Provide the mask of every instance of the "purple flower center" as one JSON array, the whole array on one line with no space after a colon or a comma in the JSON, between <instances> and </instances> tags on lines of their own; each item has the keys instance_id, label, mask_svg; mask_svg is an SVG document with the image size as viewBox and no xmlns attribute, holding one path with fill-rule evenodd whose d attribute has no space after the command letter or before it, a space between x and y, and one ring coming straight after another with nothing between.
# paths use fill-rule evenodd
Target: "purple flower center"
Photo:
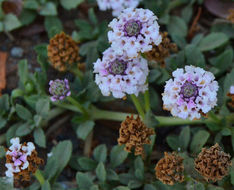
<instances>
[{"instance_id":1,"label":"purple flower center","mask_svg":"<svg viewBox=\"0 0 234 190\"><path fill-rule=\"evenodd\" d=\"M127 68L127 63L125 61L118 59L114 60L116 61L111 62L109 67L108 68L109 73L113 74L114 75L124 75Z\"/></svg>"},{"instance_id":2,"label":"purple flower center","mask_svg":"<svg viewBox=\"0 0 234 190\"><path fill-rule=\"evenodd\" d=\"M185 101L189 101L190 99L195 100L198 94L198 87L194 84L191 82L186 81L181 88L180 94Z\"/></svg>"},{"instance_id":3,"label":"purple flower center","mask_svg":"<svg viewBox=\"0 0 234 190\"><path fill-rule=\"evenodd\" d=\"M134 36L138 36L142 27L142 25L140 21L132 20L128 21L124 26L124 28L125 36L129 36L130 37Z\"/></svg>"},{"instance_id":4,"label":"purple flower center","mask_svg":"<svg viewBox=\"0 0 234 190\"><path fill-rule=\"evenodd\" d=\"M56 80L55 82L54 80L50 87L50 92L52 95L59 96L66 95L69 90L68 90L64 81L62 81Z\"/></svg>"}]
</instances>

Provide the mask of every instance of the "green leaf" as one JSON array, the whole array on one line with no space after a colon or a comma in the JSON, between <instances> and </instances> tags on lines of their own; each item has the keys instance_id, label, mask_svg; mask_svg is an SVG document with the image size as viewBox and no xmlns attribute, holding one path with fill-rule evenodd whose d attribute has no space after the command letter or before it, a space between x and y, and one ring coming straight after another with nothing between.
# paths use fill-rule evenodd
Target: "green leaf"
<instances>
[{"instance_id":1,"label":"green leaf","mask_svg":"<svg viewBox=\"0 0 234 190\"><path fill-rule=\"evenodd\" d=\"M124 149L124 146L115 145L112 149L110 155L110 162L112 167L114 168L118 166L124 162L128 155L128 151L127 153Z\"/></svg>"},{"instance_id":2,"label":"green leaf","mask_svg":"<svg viewBox=\"0 0 234 190\"><path fill-rule=\"evenodd\" d=\"M3 190L7 190L5 189L10 190L15 190L14 186L13 185L13 180L9 180L9 178L4 177L0 177L0 189Z\"/></svg>"},{"instance_id":3,"label":"green leaf","mask_svg":"<svg viewBox=\"0 0 234 190\"><path fill-rule=\"evenodd\" d=\"M46 17L45 18L44 25L49 37L50 38L51 38L57 34L63 31L63 26L59 18L55 16L48 16Z\"/></svg>"},{"instance_id":4,"label":"green leaf","mask_svg":"<svg viewBox=\"0 0 234 190\"><path fill-rule=\"evenodd\" d=\"M145 190L158 190L151 184L145 184L144 189Z\"/></svg>"},{"instance_id":5,"label":"green leaf","mask_svg":"<svg viewBox=\"0 0 234 190\"><path fill-rule=\"evenodd\" d=\"M45 181L45 182L42 186L41 190L51 190L50 183L47 181Z\"/></svg>"},{"instance_id":6,"label":"green leaf","mask_svg":"<svg viewBox=\"0 0 234 190\"><path fill-rule=\"evenodd\" d=\"M131 190L127 187L123 186L119 186L113 189L114 190Z\"/></svg>"},{"instance_id":7,"label":"green leaf","mask_svg":"<svg viewBox=\"0 0 234 190\"><path fill-rule=\"evenodd\" d=\"M39 6L39 2L36 0L25 0L24 3L24 8L30 9L37 10Z\"/></svg>"},{"instance_id":8,"label":"green leaf","mask_svg":"<svg viewBox=\"0 0 234 190\"><path fill-rule=\"evenodd\" d=\"M39 14L43 16L53 16L57 15L57 10L56 5L52 2L47 2L46 4L41 7Z\"/></svg>"},{"instance_id":9,"label":"green leaf","mask_svg":"<svg viewBox=\"0 0 234 190\"><path fill-rule=\"evenodd\" d=\"M216 33L211 33L202 39L199 44L198 47L201 51L207 51L212 50L221 46L228 42L228 38L224 33L220 33L218 32Z\"/></svg>"},{"instance_id":10,"label":"green leaf","mask_svg":"<svg viewBox=\"0 0 234 190\"><path fill-rule=\"evenodd\" d=\"M107 154L107 148L105 144L103 144L98 146L94 149L93 154L94 158L97 162L101 162L105 163L106 162Z\"/></svg>"},{"instance_id":11,"label":"green leaf","mask_svg":"<svg viewBox=\"0 0 234 190\"><path fill-rule=\"evenodd\" d=\"M10 127L7 131L6 133L6 137L7 145L10 146L10 139L16 136L16 131L18 128L22 123L14 123L16 124L10 126Z\"/></svg>"},{"instance_id":12,"label":"green leaf","mask_svg":"<svg viewBox=\"0 0 234 190\"><path fill-rule=\"evenodd\" d=\"M223 95L224 99L225 99L229 98L226 96L230 89L231 85L233 85L234 83L234 70L233 68L229 74L226 74L226 76L224 82L223 91Z\"/></svg>"},{"instance_id":13,"label":"green leaf","mask_svg":"<svg viewBox=\"0 0 234 190\"><path fill-rule=\"evenodd\" d=\"M0 114L4 114L5 112L9 110L10 107L9 102L9 95L7 94L5 94L1 96L0 99Z\"/></svg>"},{"instance_id":14,"label":"green leaf","mask_svg":"<svg viewBox=\"0 0 234 190\"><path fill-rule=\"evenodd\" d=\"M98 185L93 185L92 188L91 186L89 190L99 190L99 189Z\"/></svg>"},{"instance_id":15,"label":"green leaf","mask_svg":"<svg viewBox=\"0 0 234 190\"><path fill-rule=\"evenodd\" d=\"M232 65L233 55L233 51L232 49L228 49L226 50L221 54L218 56L214 58L210 59L212 65L213 65L221 71L225 71L227 69Z\"/></svg>"},{"instance_id":16,"label":"green leaf","mask_svg":"<svg viewBox=\"0 0 234 190\"><path fill-rule=\"evenodd\" d=\"M102 182L105 182L107 176L107 172L106 172L104 164L101 162L100 162L97 167L95 171L96 171L97 178Z\"/></svg>"},{"instance_id":17,"label":"green leaf","mask_svg":"<svg viewBox=\"0 0 234 190\"><path fill-rule=\"evenodd\" d=\"M79 172L77 172L76 177L76 181L80 189L89 189L93 184L92 179L86 174Z\"/></svg>"},{"instance_id":18,"label":"green leaf","mask_svg":"<svg viewBox=\"0 0 234 190\"><path fill-rule=\"evenodd\" d=\"M35 20L37 15L35 11L24 9L23 10L20 15L19 19L23 26L24 25L28 25L30 24Z\"/></svg>"},{"instance_id":19,"label":"green leaf","mask_svg":"<svg viewBox=\"0 0 234 190\"><path fill-rule=\"evenodd\" d=\"M45 148L46 146L46 138L44 132L41 128L37 128L35 129L33 134L35 143L41 147Z\"/></svg>"},{"instance_id":20,"label":"green leaf","mask_svg":"<svg viewBox=\"0 0 234 190\"><path fill-rule=\"evenodd\" d=\"M0 116L0 129L4 128L7 122L8 121Z\"/></svg>"},{"instance_id":21,"label":"green leaf","mask_svg":"<svg viewBox=\"0 0 234 190\"><path fill-rule=\"evenodd\" d=\"M150 128L155 128L159 123L155 116L152 112L151 110L149 111L145 114L145 116L144 121L143 121L146 126Z\"/></svg>"},{"instance_id":22,"label":"green leaf","mask_svg":"<svg viewBox=\"0 0 234 190\"><path fill-rule=\"evenodd\" d=\"M62 8L69 10L75 8L80 4L85 1L83 0L60 0L60 4L64 7Z\"/></svg>"},{"instance_id":23,"label":"green leaf","mask_svg":"<svg viewBox=\"0 0 234 190\"><path fill-rule=\"evenodd\" d=\"M174 135L169 135L171 136L167 136L166 140L168 144L170 147L171 148L175 151L178 151L180 147L180 142L178 138L178 136Z\"/></svg>"},{"instance_id":24,"label":"green leaf","mask_svg":"<svg viewBox=\"0 0 234 190\"><path fill-rule=\"evenodd\" d=\"M148 79L150 83L152 83L156 80L161 76L161 72L157 69L152 69L151 71L150 69L149 78Z\"/></svg>"},{"instance_id":25,"label":"green leaf","mask_svg":"<svg viewBox=\"0 0 234 190\"><path fill-rule=\"evenodd\" d=\"M43 117L44 118L46 118L48 116L50 107L50 103L49 99L47 99L41 98L43 99L39 99L36 104L36 110L37 114Z\"/></svg>"},{"instance_id":26,"label":"green leaf","mask_svg":"<svg viewBox=\"0 0 234 190\"><path fill-rule=\"evenodd\" d=\"M78 159L78 162L80 166L83 170L90 171L94 170L97 166L97 163L93 160L89 158L85 157L82 157Z\"/></svg>"},{"instance_id":27,"label":"green leaf","mask_svg":"<svg viewBox=\"0 0 234 190\"><path fill-rule=\"evenodd\" d=\"M136 189L141 187L142 186L142 182L137 180L131 180L130 182L129 180L128 187L131 189Z\"/></svg>"},{"instance_id":28,"label":"green leaf","mask_svg":"<svg viewBox=\"0 0 234 190\"><path fill-rule=\"evenodd\" d=\"M4 30L7 31L11 31L15 29L20 27L21 26L22 26L21 22L19 20L15 15L10 13L10 14L5 15L3 23L4 27Z\"/></svg>"},{"instance_id":29,"label":"green leaf","mask_svg":"<svg viewBox=\"0 0 234 190\"><path fill-rule=\"evenodd\" d=\"M50 157L49 157L44 170L44 175L47 180L49 180L55 176L56 172L58 169L59 165L57 165L56 160L56 158L52 156Z\"/></svg>"},{"instance_id":30,"label":"green leaf","mask_svg":"<svg viewBox=\"0 0 234 190\"><path fill-rule=\"evenodd\" d=\"M97 41L89 41L89 42L82 44L80 48L80 53L82 56L86 56L86 63L90 65L96 61L98 59L99 55L97 48Z\"/></svg>"},{"instance_id":31,"label":"green leaf","mask_svg":"<svg viewBox=\"0 0 234 190\"><path fill-rule=\"evenodd\" d=\"M199 153L204 145L205 145L210 135L207 131L203 130L199 130L193 137L190 147L190 150L194 153Z\"/></svg>"},{"instance_id":32,"label":"green leaf","mask_svg":"<svg viewBox=\"0 0 234 190\"><path fill-rule=\"evenodd\" d=\"M230 173L231 179L231 184L234 185L234 157L232 160L232 165Z\"/></svg>"},{"instance_id":33,"label":"green leaf","mask_svg":"<svg viewBox=\"0 0 234 190\"><path fill-rule=\"evenodd\" d=\"M85 140L90 133L93 129L95 124L93 121L87 121L85 122L81 124L80 124L76 132L78 137L82 139L83 140Z\"/></svg>"},{"instance_id":34,"label":"green leaf","mask_svg":"<svg viewBox=\"0 0 234 190\"><path fill-rule=\"evenodd\" d=\"M20 137L23 136L30 134L32 130L30 127L29 123L27 123L29 122L25 123L19 126L16 131L16 135Z\"/></svg>"},{"instance_id":35,"label":"green leaf","mask_svg":"<svg viewBox=\"0 0 234 190\"><path fill-rule=\"evenodd\" d=\"M205 66L205 59L203 55L199 49L194 45L190 44L191 45L187 45L185 49L185 54L187 65L192 65L202 67L204 68Z\"/></svg>"},{"instance_id":36,"label":"green leaf","mask_svg":"<svg viewBox=\"0 0 234 190\"><path fill-rule=\"evenodd\" d=\"M57 146L52 149L52 156L49 158L55 158L57 167L58 167L57 171L54 178L56 179L63 170L64 168L68 163L71 157L72 151L72 145L71 141L65 140L67 141L64 141L60 142Z\"/></svg>"},{"instance_id":37,"label":"green leaf","mask_svg":"<svg viewBox=\"0 0 234 190\"><path fill-rule=\"evenodd\" d=\"M169 24L167 26L168 31L170 35L180 36L185 37L187 34L187 26L184 20L177 16L171 16L169 22Z\"/></svg>"},{"instance_id":38,"label":"green leaf","mask_svg":"<svg viewBox=\"0 0 234 190\"><path fill-rule=\"evenodd\" d=\"M23 85L27 82L28 76L29 75L28 72L28 65L27 60L21 60L18 64L18 75L20 79L20 81Z\"/></svg>"},{"instance_id":39,"label":"green leaf","mask_svg":"<svg viewBox=\"0 0 234 190\"><path fill-rule=\"evenodd\" d=\"M5 152L6 154L5 148L2 146L0 146L0 158L6 157L5 156Z\"/></svg>"},{"instance_id":40,"label":"green leaf","mask_svg":"<svg viewBox=\"0 0 234 190\"><path fill-rule=\"evenodd\" d=\"M98 23L97 18L96 16L93 8L90 8L88 11L89 19L92 23L92 24L96 25Z\"/></svg>"},{"instance_id":41,"label":"green leaf","mask_svg":"<svg viewBox=\"0 0 234 190\"><path fill-rule=\"evenodd\" d=\"M181 132L179 136L180 146L184 151L187 150L188 144L189 146L190 136L190 127L188 126L186 127L184 127Z\"/></svg>"},{"instance_id":42,"label":"green leaf","mask_svg":"<svg viewBox=\"0 0 234 190\"><path fill-rule=\"evenodd\" d=\"M110 181L119 181L119 177L117 173L113 170L111 169L107 169L107 180Z\"/></svg>"},{"instance_id":43,"label":"green leaf","mask_svg":"<svg viewBox=\"0 0 234 190\"><path fill-rule=\"evenodd\" d=\"M16 105L16 112L18 116L22 119L26 121L30 119L32 119L32 115L30 111L26 108L21 105L17 104Z\"/></svg>"}]
</instances>

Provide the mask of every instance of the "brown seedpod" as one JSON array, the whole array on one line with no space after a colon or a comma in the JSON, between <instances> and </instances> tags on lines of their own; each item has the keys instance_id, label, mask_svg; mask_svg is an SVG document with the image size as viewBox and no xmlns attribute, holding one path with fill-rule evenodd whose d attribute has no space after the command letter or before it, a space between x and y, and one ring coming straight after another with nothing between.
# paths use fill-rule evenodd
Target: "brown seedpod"
<instances>
[{"instance_id":1,"label":"brown seedpod","mask_svg":"<svg viewBox=\"0 0 234 190\"><path fill-rule=\"evenodd\" d=\"M198 156L195 160L195 168L207 181L211 181L215 182L219 180L220 180L227 175L228 175L228 172L231 165L231 156L222 151L221 147L216 143L215 145L207 149L208 148L203 148L199 155Z\"/></svg>"},{"instance_id":2,"label":"brown seedpod","mask_svg":"<svg viewBox=\"0 0 234 190\"><path fill-rule=\"evenodd\" d=\"M125 144L125 150L129 152L131 152L134 147L135 149L135 155L140 155L144 156L144 149L143 145L146 144L150 144L151 142L149 138L150 136L154 134L154 130L152 128L148 128L141 120L139 116L135 119L133 115L131 117L127 116L125 120L121 123L121 126L119 132L119 136L118 143L121 145Z\"/></svg>"},{"instance_id":3,"label":"brown seedpod","mask_svg":"<svg viewBox=\"0 0 234 190\"><path fill-rule=\"evenodd\" d=\"M228 19L233 25L234 23L234 9L229 9L228 13L229 11L229 13L227 17L227 21Z\"/></svg>"},{"instance_id":4,"label":"brown seedpod","mask_svg":"<svg viewBox=\"0 0 234 190\"><path fill-rule=\"evenodd\" d=\"M156 173L156 177L162 182L165 184L169 185L173 185L176 183L180 183L184 181L184 176L183 172L184 172L183 158L178 155L177 153L173 152L174 153L169 153L165 152L164 155L165 156L161 159L160 159L155 168Z\"/></svg>"},{"instance_id":5,"label":"brown seedpod","mask_svg":"<svg viewBox=\"0 0 234 190\"><path fill-rule=\"evenodd\" d=\"M161 32L162 40L162 41L158 46L154 45L151 51L150 51L146 53L145 54L148 60L157 62L158 63L163 67L165 66L165 58L169 57L171 52L177 52L178 50L177 45L175 43L171 43L170 39L167 37L168 33L167 32L163 32L162 34Z\"/></svg>"},{"instance_id":6,"label":"brown seedpod","mask_svg":"<svg viewBox=\"0 0 234 190\"><path fill-rule=\"evenodd\" d=\"M68 35L67 35L63 32L59 34L56 34L52 39L51 37L50 42L48 46L48 55L49 61L53 67L57 70L61 71L65 71L72 67L74 63L75 64L76 64L78 68L78 61L80 60L79 53L79 48L76 42Z\"/></svg>"}]
</instances>

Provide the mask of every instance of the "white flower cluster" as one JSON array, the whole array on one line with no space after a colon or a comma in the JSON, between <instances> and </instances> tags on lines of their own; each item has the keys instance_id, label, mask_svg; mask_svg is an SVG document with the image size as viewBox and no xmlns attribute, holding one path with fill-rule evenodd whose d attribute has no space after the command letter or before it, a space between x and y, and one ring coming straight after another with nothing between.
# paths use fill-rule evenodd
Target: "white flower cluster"
<instances>
[{"instance_id":1,"label":"white flower cluster","mask_svg":"<svg viewBox=\"0 0 234 190\"><path fill-rule=\"evenodd\" d=\"M97 0L98 6L100 10L105 11L109 9L112 9L112 15L115 16L119 16L121 12L122 11L127 8L136 8L139 4L141 0Z\"/></svg>"},{"instance_id":2,"label":"white flower cluster","mask_svg":"<svg viewBox=\"0 0 234 190\"><path fill-rule=\"evenodd\" d=\"M151 50L153 44L157 45L161 43L162 39L161 35L159 33L159 26L157 22L157 16L155 16L153 12L147 9L143 9L139 8L139 9L128 8L123 11L118 18L113 19L109 26L112 30L108 32L108 38L112 48L119 54L121 54L125 51L127 52L129 57L137 57L141 53L147 52Z\"/></svg>"},{"instance_id":3,"label":"white flower cluster","mask_svg":"<svg viewBox=\"0 0 234 190\"><path fill-rule=\"evenodd\" d=\"M96 76L95 82L98 84L101 91L104 96L108 96L112 93L115 98L123 98L127 94L134 94L138 97L139 92L144 92L148 87L146 83L146 80L149 72L147 62L144 58L141 57L133 59L129 59L126 54L120 55L116 54L112 48L108 48L103 54L103 58L97 60L94 64L94 73L97 73Z\"/></svg>"},{"instance_id":4,"label":"white flower cluster","mask_svg":"<svg viewBox=\"0 0 234 190\"><path fill-rule=\"evenodd\" d=\"M20 144L20 141L18 137L10 140L11 145L12 144L9 148L9 150L5 154L11 158L10 163L6 163L5 165L7 169L7 170L5 173L7 177L13 177L14 175L14 173L18 173L27 168L28 168L29 164L29 163L27 160L27 156L30 156L31 154L35 149L34 143L28 142L26 146Z\"/></svg>"},{"instance_id":5,"label":"white flower cluster","mask_svg":"<svg viewBox=\"0 0 234 190\"><path fill-rule=\"evenodd\" d=\"M231 86L229 92L230 90L230 94L234 95L234 85Z\"/></svg>"},{"instance_id":6,"label":"white flower cluster","mask_svg":"<svg viewBox=\"0 0 234 190\"><path fill-rule=\"evenodd\" d=\"M186 66L185 69L178 69L172 73L174 78L175 79L171 79L166 82L165 91L164 89L163 97L164 109L169 110L173 116L176 116L184 119L188 118L192 120L194 119L198 119L201 117L201 113L206 113L212 109L217 103L217 98L218 84L214 76L211 72L208 72L201 68L192 66Z\"/></svg>"}]
</instances>

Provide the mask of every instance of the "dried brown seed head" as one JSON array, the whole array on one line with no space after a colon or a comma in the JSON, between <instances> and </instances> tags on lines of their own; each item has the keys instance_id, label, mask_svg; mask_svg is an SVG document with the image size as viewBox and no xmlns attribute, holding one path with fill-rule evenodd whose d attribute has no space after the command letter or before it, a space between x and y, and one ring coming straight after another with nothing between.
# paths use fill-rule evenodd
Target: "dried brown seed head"
<instances>
[{"instance_id":1,"label":"dried brown seed head","mask_svg":"<svg viewBox=\"0 0 234 190\"><path fill-rule=\"evenodd\" d=\"M156 173L156 177L165 184L169 185L173 185L178 182L180 183L184 181L184 176L183 172L184 172L183 158L178 155L174 152L172 154L165 152L164 155L165 156L161 159L160 159L155 168Z\"/></svg>"},{"instance_id":2,"label":"dried brown seed head","mask_svg":"<svg viewBox=\"0 0 234 190\"><path fill-rule=\"evenodd\" d=\"M171 52L177 52L178 50L177 45L175 43L171 43L170 39L167 37L168 33L167 32L163 32L162 34L161 32L162 40L162 41L158 46L154 45L151 51L150 51L146 53L145 54L148 60L157 62L158 63L163 67L165 66L165 58L169 57Z\"/></svg>"},{"instance_id":3,"label":"dried brown seed head","mask_svg":"<svg viewBox=\"0 0 234 190\"><path fill-rule=\"evenodd\" d=\"M227 16L227 20L229 20L233 25L234 23L234 9L229 9L228 13L229 11L229 15Z\"/></svg>"},{"instance_id":4,"label":"dried brown seed head","mask_svg":"<svg viewBox=\"0 0 234 190\"><path fill-rule=\"evenodd\" d=\"M231 156L222 151L220 146L216 143L216 144L208 149L204 147L198 156L195 160L195 168L208 182L209 180L215 182L222 179L224 176L228 175L228 171L230 166L231 166L231 159L230 161Z\"/></svg>"},{"instance_id":5,"label":"dried brown seed head","mask_svg":"<svg viewBox=\"0 0 234 190\"><path fill-rule=\"evenodd\" d=\"M132 114L132 116L131 117L127 116L125 120L121 123L121 126L119 132L119 136L118 143L121 145L125 144L125 149L126 151L131 152L133 147L134 149L135 147L135 155L140 155L144 156L144 150L143 145L145 144L149 144L151 143L149 137L150 136L154 134L154 130L152 128L148 128L141 120L139 116L135 119Z\"/></svg>"},{"instance_id":6,"label":"dried brown seed head","mask_svg":"<svg viewBox=\"0 0 234 190\"><path fill-rule=\"evenodd\" d=\"M78 67L78 61L80 60L79 53L79 49L76 42L68 35L67 35L63 32L59 34L56 34L51 40L50 38L50 43L48 46L48 54L49 60L52 66L56 69L60 71L65 71L69 69L73 64L77 64Z\"/></svg>"},{"instance_id":7,"label":"dried brown seed head","mask_svg":"<svg viewBox=\"0 0 234 190\"><path fill-rule=\"evenodd\" d=\"M228 96L232 99L231 100L228 104L231 108L234 108L234 94L231 94L230 92L226 95Z\"/></svg>"}]
</instances>

